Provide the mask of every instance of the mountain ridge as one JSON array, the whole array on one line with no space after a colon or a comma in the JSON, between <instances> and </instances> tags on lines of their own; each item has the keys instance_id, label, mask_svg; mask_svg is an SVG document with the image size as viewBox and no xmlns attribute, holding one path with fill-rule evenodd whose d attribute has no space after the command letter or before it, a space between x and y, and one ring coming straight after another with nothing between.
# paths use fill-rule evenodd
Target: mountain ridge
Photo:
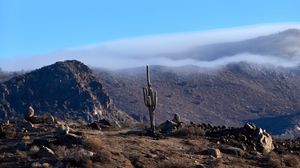
<instances>
[{"instance_id":1,"label":"mountain ridge","mask_svg":"<svg viewBox=\"0 0 300 168\"><path fill-rule=\"evenodd\" d=\"M1 83L0 91L1 95L0 114L2 119L19 116L22 117L26 112L28 107L31 105L36 109L37 114L48 113L55 116L55 117L67 119L78 119L89 120L95 117L106 117L117 121L130 120L130 118L124 113L116 109L112 103L111 99L99 81L95 77L92 71L87 66L80 62L72 60L70 61L59 62L25 74L17 76L5 82Z\"/></svg>"}]
</instances>

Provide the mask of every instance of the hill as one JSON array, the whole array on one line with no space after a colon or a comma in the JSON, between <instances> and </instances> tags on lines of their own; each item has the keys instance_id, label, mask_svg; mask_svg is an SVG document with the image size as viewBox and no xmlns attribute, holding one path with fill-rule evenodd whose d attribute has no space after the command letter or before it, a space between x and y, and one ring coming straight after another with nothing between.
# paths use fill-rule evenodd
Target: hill
<instances>
[{"instance_id":1,"label":"hill","mask_svg":"<svg viewBox=\"0 0 300 168\"><path fill-rule=\"evenodd\" d=\"M33 106L37 114L49 113L59 118L68 119L78 119L89 120L94 117L106 118L122 122L131 119L126 114L115 108L110 97L103 88L103 84L95 78L94 74L87 66L80 62L76 61L62 61L25 74L16 76L9 80L0 84L0 119L22 117L27 112L29 105Z\"/></svg>"}]
</instances>

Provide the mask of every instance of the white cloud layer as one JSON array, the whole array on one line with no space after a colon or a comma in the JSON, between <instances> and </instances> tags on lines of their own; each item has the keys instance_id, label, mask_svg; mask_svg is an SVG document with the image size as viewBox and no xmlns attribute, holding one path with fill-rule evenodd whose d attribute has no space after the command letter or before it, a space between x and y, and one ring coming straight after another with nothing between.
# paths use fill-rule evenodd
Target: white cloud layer
<instances>
[{"instance_id":1,"label":"white cloud layer","mask_svg":"<svg viewBox=\"0 0 300 168\"><path fill-rule=\"evenodd\" d=\"M38 68L59 61L74 59L81 61L91 66L113 69L129 68L132 67L143 66L147 64L164 65L169 66L196 65L204 67L216 67L225 65L229 63L243 61L268 64L272 64L280 66L292 66L297 65L300 61L300 56L292 59L288 57L279 57L270 55L266 56L265 55L241 53L229 57L223 56L217 59L209 61L205 61L200 58L196 60L192 58L187 54L182 54L182 56L176 59L172 59L173 54L183 53L193 48L210 44L240 41L258 37L264 35L268 35L292 28L300 29L300 23L289 23L287 24L275 24L259 25L235 28L197 32L150 36L126 39L100 43L99 44L67 49L43 55L30 56L25 58L21 57L13 59L0 59L0 67L5 70L9 71L18 70L28 70ZM292 49L300 53L300 46L295 45Z\"/></svg>"}]
</instances>

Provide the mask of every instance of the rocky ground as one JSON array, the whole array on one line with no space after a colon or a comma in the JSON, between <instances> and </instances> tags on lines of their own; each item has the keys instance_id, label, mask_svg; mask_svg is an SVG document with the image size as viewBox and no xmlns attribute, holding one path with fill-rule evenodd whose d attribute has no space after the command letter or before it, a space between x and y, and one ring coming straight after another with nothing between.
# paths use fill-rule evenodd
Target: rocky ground
<instances>
[{"instance_id":1,"label":"rocky ground","mask_svg":"<svg viewBox=\"0 0 300 168\"><path fill-rule=\"evenodd\" d=\"M122 128L105 120L89 124L82 121L66 121L56 120L53 122L32 124L25 120L20 120L1 124L0 137L0 167L109 167L160 167L164 168L173 167L193 167L197 168L212 167L299 167L300 163L300 139L292 140L281 140L272 138L268 133L252 124L247 124L241 128L235 128L222 126L214 126L207 124L183 123L169 120L158 126L158 132L154 135L150 134L143 125L136 125L131 128Z\"/></svg>"}]
</instances>

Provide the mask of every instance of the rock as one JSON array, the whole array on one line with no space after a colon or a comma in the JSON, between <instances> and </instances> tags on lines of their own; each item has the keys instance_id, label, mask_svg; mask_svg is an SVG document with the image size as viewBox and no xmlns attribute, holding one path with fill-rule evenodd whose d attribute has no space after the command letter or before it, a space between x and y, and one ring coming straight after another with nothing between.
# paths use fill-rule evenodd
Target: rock
<instances>
[{"instance_id":1,"label":"rock","mask_svg":"<svg viewBox=\"0 0 300 168\"><path fill-rule=\"evenodd\" d=\"M247 135L252 141L253 139L252 145L253 147L257 147L260 152L267 153L271 152L274 148L273 141L271 135L264 130L255 126L255 125L250 123L246 123L244 126L245 131L246 129Z\"/></svg>"},{"instance_id":2,"label":"rock","mask_svg":"<svg viewBox=\"0 0 300 168\"><path fill-rule=\"evenodd\" d=\"M32 106L30 105L28 108L28 110L26 114L25 119L27 120L33 117L35 113L35 112Z\"/></svg>"},{"instance_id":3,"label":"rock","mask_svg":"<svg viewBox=\"0 0 300 168\"><path fill-rule=\"evenodd\" d=\"M99 130L101 130L101 126L98 124L94 122L87 125L87 126L92 129Z\"/></svg>"},{"instance_id":4,"label":"rock","mask_svg":"<svg viewBox=\"0 0 300 168\"><path fill-rule=\"evenodd\" d=\"M206 167L202 164L198 164L198 162L195 167L196 168L204 168Z\"/></svg>"},{"instance_id":5,"label":"rock","mask_svg":"<svg viewBox=\"0 0 300 168\"><path fill-rule=\"evenodd\" d=\"M145 155L145 157L150 158L159 158L159 156L155 154L149 153Z\"/></svg>"},{"instance_id":6,"label":"rock","mask_svg":"<svg viewBox=\"0 0 300 168\"><path fill-rule=\"evenodd\" d=\"M223 147L221 148L221 152L224 153L237 156L242 156L246 153L241 149L236 147L229 146L231 147Z\"/></svg>"},{"instance_id":7,"label":"rock","mask_svg":"<svg viewBox=\"0 0 300 168\"><path fill-rule=\"evenodd\" d=\"M117 121L113 120L114 121L110 121L107 119L100 119L102 120L91 122L93 123L88 124L88 128L89 127L93 129L99 130L111 128L119 128L121 127L119 123Z\"/></svg>"},{"instance_id":8,"label":"rock","mask_svg":"<svg viewBox=\"0 0 300 168\"><path fill-rule=\"evenodd\" d=\"M222 156L221 151L218 149L212 148L208 148L210 149L206 149L204 152L204 154L214 156L216 158L221 158Z\"/></svg>"},{"instance_id":9,"label":"rock","mask_svg":"<svg viewBox=\"0 0 300 168\"><path fill-rule=\"evenodd\" d=\"M251 154L255 156L260 157L263 155L259 152L257 151L250 151L250 155Z\"/></svg>"},{"instance_id":10,"label":"rock","mask_svg":"<svg viewBox=\"0 0 300 168\"><path fill-rule=\"evenodd\" d=\"M58 135L64 135L69 134L70 129L68 125L61 125L56 127L56 131Z\"/></svg>"},{"instance_id":11,"label":"rock","mask_svg":"<svg viewBox=\"0 0 300 168\"><path fill-rule=\"evenodd\" d=\"M177 113L173 116L175 117L171 120L174 122L179 124L180 123L181 123L180 115Z\"/></svg>"},{"instance_id":12,"label":"rock","mask_svg":"<svg viewBox=\"0 0 300 168\"><path fill-rule=\"evenodd\" d=\"M260 127L259 132L257 137L258 139L258 144L261 149L261 150L263 153L267 153L271 152L274 148L273 141L271 135L265 131L263 131Z\"/></svg>"},{"instance_id":13,"label":"rock","mask_svg":"<svg viewBox=\"0 0 300 168\"><path fill-rule=\"evenodd\" d=\"M48 115L44 117L44 122L47 124L55 124L56 122L55 118L51 115Z\"/></svg>"},{"instance_id":14,"label":"rock","mask_svg":"<svg viewBox=\"0 0 300 168\"><path fill-rule=\"evenodd\" d=\"M35 128L34 124L33 124L30 122L26 120L22 120L24 121L20 121L18 124L18 130L23 129L24 128L30 132L33 132L37 130L37 128Z\"/></svg>"},{"instance_id":15,"label":"rock","mask_svg":"<svg viewBox=\"0 0 300 168\"><path fill-rule=\"evenodd\" d=\"M42 145L38 153L39 156L41 157L45 156L43 157L48 157L46 156L51 157L55 155L56 154L52 151L54 150L51 150L51 149L47 147Z\"/></svg>"},{"instance_id":16,"label":"rock","mask_svg":"<svg viewBox=\"0 0 300 168\"><path fill-rule=\"evenodd\" d=\"M172 133L175 129L176 130L178 126L178 124L172 121L168 120L163 123L159 125L160 132L170 134L168 133Z\"/></svg>"},{"instance_id":17,"label":"rock","mask_svg":"<svg viewBox=\"0 0 300 168\"><path fill-rule=\"evenodd\" d=\"M70 134L61 135L57 137L57 139L56 144L70 146L73 144L82 144L83 137L81 136L79 136L74 134L68 133Z\"/></svg>"}]
</instances>

